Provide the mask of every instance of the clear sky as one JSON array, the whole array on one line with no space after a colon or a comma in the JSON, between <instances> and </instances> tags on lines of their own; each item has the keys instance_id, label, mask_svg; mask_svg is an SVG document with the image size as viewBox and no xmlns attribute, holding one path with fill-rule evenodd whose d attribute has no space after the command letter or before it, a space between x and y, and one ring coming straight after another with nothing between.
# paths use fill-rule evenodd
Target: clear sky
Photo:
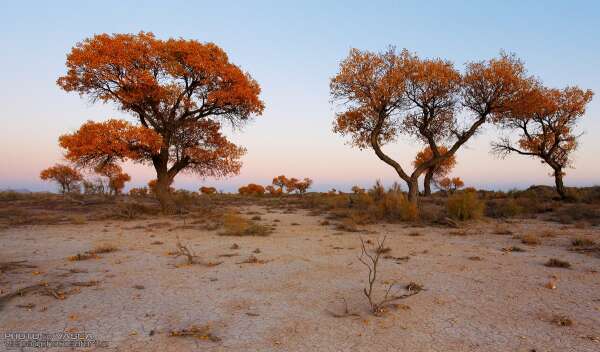
<instances>
[{"instance_id":1,"label":"clear sky","mask_svg":"<svg viewBox=\"0 0 600 352\"><path fill-rule=\"evenodd\" d=\"M248 182L268 183L277 174L313 178L317 189L346 188L354 184L369 185L377 178L389 183L398 179L392 169L378 160L372 152L353 149L331 131L334 110L329 97L329 80L337 71L339 63L352 47L379 51L390 45L408 49L424 57L441 57L453 60L460 69L468 61L490 58L502 49L515 53L526 62L529 71L550 86L576 85L594 90L596 95L579 127L584 134L575 157L575 169L567 172L566 185L600 185L600 68L600 2L593 1L280 1L38 1L5 1L0 12L0 188L54 189L37 178L40 170L62 159L56 138L61 134L74 131L85 119L101 120L111 117L127 117L109 105L92 104L77 95L60 90L54 82L64 71L65 55L75 43L94 34L151 31L161 38L180 37L215 42L228 53L232 61L250 73L261 84L266 111L241 132L229 133L232 140L248 149L241 175L225 180L201 180L191 176L178 176L176 187L195 189L203 183L228 191ZM473 187L505 189L552 182L548 169L537 160L516 156L500 161L490 154L490 142L499 133L489 126L458 153L458 165L453 173ZM407 140L385 149L407 166L414 157L417 146ZM127 166L127 171L133 176L132 185L142 185L154 177L149 167Z\"/></svg>"}]
</instances>

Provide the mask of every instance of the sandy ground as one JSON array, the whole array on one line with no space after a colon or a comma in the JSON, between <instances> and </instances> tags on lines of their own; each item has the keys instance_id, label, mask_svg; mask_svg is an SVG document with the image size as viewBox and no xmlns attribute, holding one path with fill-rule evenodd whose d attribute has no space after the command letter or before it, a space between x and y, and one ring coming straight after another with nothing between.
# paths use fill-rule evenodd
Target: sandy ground
<instances>
[{"instance_id":1,"label":"sandy ground","mask_svg":"<svg viewBox=\"0 0 600 352\"><path fill-rule=\"evenodd\" d=\"M600 258L567 250L573 237L584 235L599 242L600 230L592 228L581 229L531 220L501 224L516 234L536 233L543 237L541 246L526 246L512 236L495 234L500 223L491 221L469 225L466 235L449 228L379 225L368 227L369 233L338 232L333 225L321 226L322 216L308 216L303 210L288 215L254 206L240 210L262 212L262 223L277 224L276 231L268 237L225 237L217 235L218 231L203 231L193 228L174 229L182 220L170 219L103 223L95 222L79 225L34 226L7 229L0 232L0 262L26 260L38 268L22 268L0 274L0 288L3 294L41 281L64 284L97 280L99 285L72 289L63 300L35 293L9 300L0 311L0 332L22 331L35 332L88 332L109 345L91 349L101 351L434 351L600 351ZM408 282L423 284L425 291L400 302L404 305L379 317L372 316L362 292L368 273L357 259L360 252L359 236L373 240L386 236L393 257L409 256L407 260L382 259L379 287L395 279L401 292ZM185 260L167 254L174 249L177 236L204 260L224 263L210 267L202 265L180 266ZM65 258L106 242L116 245L120 250L86 261L70 261ZM210 326L210 330L220 341L190 337L171 337L168 332L193 326ZM543 265L549 258L560 258L573 264L571 269L550 268ZM572 326L561 326L551 321L555 315L566 316L574 322ZM342 312L344 298L353 316L336 318L327 311ZM253 254L265 263L239 264ZM506 252L501 249L515 245L525 248L525 252ZM551 281L556 283L555 290L544 286ZM236 242L240 249L229 249Z\"/></svg>"}]
</instances>

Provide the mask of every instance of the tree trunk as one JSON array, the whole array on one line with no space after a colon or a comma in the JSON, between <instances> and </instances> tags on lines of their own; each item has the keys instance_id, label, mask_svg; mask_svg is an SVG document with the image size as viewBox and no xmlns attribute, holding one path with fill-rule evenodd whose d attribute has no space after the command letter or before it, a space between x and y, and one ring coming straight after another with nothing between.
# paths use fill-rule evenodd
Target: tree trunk
<instances>
[{"instance_id":1,"label":"tree trunk","mask_svg":"<svg viewBox=\"0 0 600 352\"><path fill-rule=\"evenodd\" d=\"M172 179L166 174L159 173L157 176L157 181L155 190L156 196L160 203L161 207L163 213L169 214L174 212L176 207L172 196L169 189L172 183Z\"/></svg>"},{"instance_id":2,"label":"tree trunk","mask_svg":"<svg viewBox=\"0 0 600 352\"><path fill-rule=\"evenodd\" d=\"M427 170L427 171L424 178L424 196L430 196L431 194L431 184L433 177L434 173L434 169L432 168L431 168Z\"/></svg>"},{"instance_id":3,"label":"tree trunk","mask_svg":"<svg viewBox=\"0 0 600 352\"><path fill-rule=\"evenodd\" d=\"M408 193L408 199L411 203L416 204L418 200L418 178L411 178L409 182L407 182L408 188L409 188Z\"/></svg>"},{"instance_id":4,"label":"tree trunk","mask_svg":"<svg viewBox=\"0 0 600 352\"><path fill-rule=\"evenodd\" d=\"M563 174L561 169L555 169L554 173L556 189L557 193L559 194L561 199L563 200L567 198L566 190L563 181Z\"/></svg>"}]
</instances>

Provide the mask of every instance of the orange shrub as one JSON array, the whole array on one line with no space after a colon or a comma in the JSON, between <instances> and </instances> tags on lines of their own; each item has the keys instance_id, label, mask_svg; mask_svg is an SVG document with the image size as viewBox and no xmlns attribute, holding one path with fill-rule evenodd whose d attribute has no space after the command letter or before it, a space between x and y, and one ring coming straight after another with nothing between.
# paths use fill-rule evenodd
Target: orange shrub
<instances>
[{"instance_id":1,"label":"orange shrub","mask_svg":"<svg viewBox=\"0 0 600 352\"><path fill-rule=\"evenodd\" d=\"M211 195L216 193L217 192L215 187L206 187L202 186L204 187L200 187L200 189L199 189L202 194Z\"/></svg>"},{"instance_id":2,"label":"orange shrub","mask_svg":"<svg viewBox=\"0 0 600 352\"><path fill-rule=\"evenodd\" d=\"M263 195L265 192L265 188L262 186L257 184L253 184L251 183L246 186L240 187L238 190L239 194L244 195Z\"/></svg>"}]
</instances>

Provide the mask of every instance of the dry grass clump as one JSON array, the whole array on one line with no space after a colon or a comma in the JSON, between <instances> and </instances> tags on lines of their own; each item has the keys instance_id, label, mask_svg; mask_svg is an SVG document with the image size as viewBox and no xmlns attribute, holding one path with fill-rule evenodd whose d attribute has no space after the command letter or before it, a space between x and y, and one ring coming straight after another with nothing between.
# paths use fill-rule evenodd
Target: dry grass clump
<instances>
[{"instance_id":1,"label":"dry grass clump","mask_svg":"<svg viewBox=\"0 0 600 352\"><path fill-rule=\"evenodd\" d=\"M571 326L573 325L573 321L569 318L563 315L554 315L550 321L555 324L559 326Z\"/></svg>"},{"instance_id":2,"label":"dry grass clump","mask_svg":"<svg viewBox=\"0 0 600 352\"><path fill-rule=\"evenodd\" d=\"M214 342L218 342L222 339L212 333L209 325L199 326L192 325L191 327L183 329L177 330L173 330L169 332L169 336L174 337L193 337L202 340L208 340Z\"/></svg>"},{"instance_id":3,"label":"dry grass clump","mask_svg":"<svg viewBox=\"0 0 600 352\"><path fill-rule=\"evenodd\" d=\"M103 243L96 245L89 253L99 254L106 253L114 252L118 250L118 248L116 245L109 243Z\"/></svg>"},{"instance_id":4,"label":"dry grass clump","mask_svg":"<svg viewBox=\"0 0 600 352\"><path fill-rule=\"evenodd\" d=\"M548 260L544 265L548 267L561 268L570 268L571 266L571 264L569 262L554 258L552 258Z\"/></svg>"},{"instance_id":5,"label":"dry grass clump","mask_svg":"<svg viewBox=\"0 0 600 352\"><path fill-rule=\"evenodd\" d=\"M556 211L552 218L563 224L571 224L579 222L584 223L588 223L593 226L600 225L600 210L597 205L593 204L587 204L577 203L579 204L568 205L562 207Z\"/></svg>"},{"instance_id":6,"label":"dry grass clump","mask_svg":"<svg viewBox=\"0 0 600 352\"><path fill-rule=\"evenodd\" d=\"M520 237L521 241L521 243L533 246L542 244L541 243L541 239L537 236L533 234L527 234Z\"/></svg>"},{"instance_id":7,"label":"dry grass clump","mask_svg":"<svg viewBox=\"0 0 600 352\"><path fill-rule=\"evenodd\" d=\"M225 236L268 236L273 232L272 228L264 225L254 223L241 216L237 214L232 213L228 213L223 216L223 223L224 231L218 235Z\"/></svg>"},{"instance_id":8,"label":"dry grass clump","mask_svg":"<svg viewBox=\"0 0 600 352\"><path fill-rule=\"evenodd\" d=\"M516 246L512 246L508 247L502 248L502 251L507 252L525 252L525 250L520 247Z\"/></svg>"},{"instance_id":9,"label":"dry grass clump","mask_svg":"<svg viewBox=\"0 0 600 352\"><path fill-rule=\"evenodd\" d=\"M582 238L579 238L573 239L571 243L573 247L591 247L596 245L595 241L594 241L590 239L581 237Z\"/></svg>"},{"instance_id":10,"label":"dry grass clump","mask_svg":"<svg viewBox=\"0 0 600 352\"><path fill-rule=\"evenodd\" d=\"M457 220L461 220L461 221L478 219L483 216L484 204L478 197L476 192L467 190L452 195L448 198L447 205L447 210L450 217Z\"/></svg>"}]
</instances>

